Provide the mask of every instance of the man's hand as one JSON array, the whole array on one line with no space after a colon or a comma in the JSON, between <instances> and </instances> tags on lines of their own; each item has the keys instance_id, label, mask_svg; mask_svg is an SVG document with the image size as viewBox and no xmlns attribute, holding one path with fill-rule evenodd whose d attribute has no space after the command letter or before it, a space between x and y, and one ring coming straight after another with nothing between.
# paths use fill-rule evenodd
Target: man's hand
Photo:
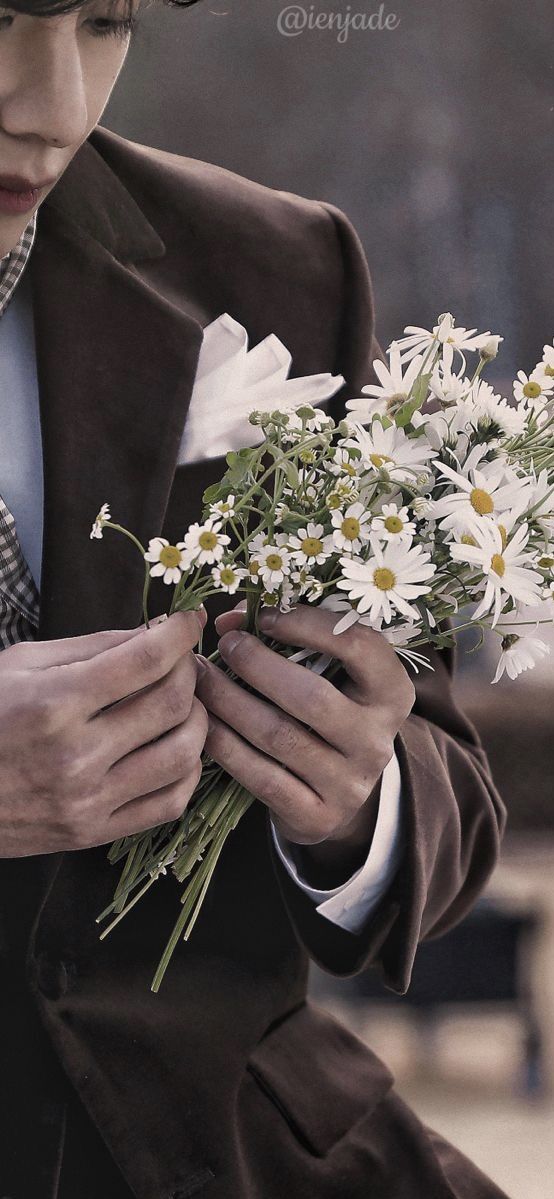
<instances>
[{"instance_id":1,"label":"man's hand","mask_svg":"<svg viewBox=\"0 0 554 1199\"><path fill-rule=\"evenodd\" d=\"M290 841L303 846L311 884L330 887L346 880L365 861L377 819L381 774L392 756L395 736L411 711L416 693L395 652L381 635L359 625L335 637L336 614L302 604L288 614L265 609L259 627L273 640L339 658L349 677L342 690L303 666L291 662L240 629L245 613L237 609L218 618L219 651L227 666L258 694L250 693L204 659L196 690L210 717L206 749L211 757L269 807L277 830Z\"/></svg>"},{"instance_id":2,"label":"man's hand","mask_svg":"<svg viewBox=\"0 0 554 1199\"><path fill-rule=\"evenodd\" d=\"M205 615L179 613L149 629L107 632L49 642L19 644L0 653L0 857L15 857L92 847L179 818L199 781L207 723L206 712L195 695L196 662L192 649L197 643Z\"/></svg>"}]
</instances>

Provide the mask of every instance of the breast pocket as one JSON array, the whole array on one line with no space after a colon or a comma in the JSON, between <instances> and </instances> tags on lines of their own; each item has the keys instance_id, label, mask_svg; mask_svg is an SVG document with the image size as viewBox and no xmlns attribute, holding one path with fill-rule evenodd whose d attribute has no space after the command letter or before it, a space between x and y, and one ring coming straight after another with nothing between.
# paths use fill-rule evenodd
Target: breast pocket
<instances>
[{"instance_id":1,"label":"breast pocket","mask_svg":"<svg viewBox=\"0 0 554 1199\"><path fill-rule=\"evenodd\" d=\"M299 1141L314 1155L323 1158L358 1121L368 1115L391 1088L393 1080L387 1068L363 1043L326 1012L312 1004L306 1003L265 1036L250 1055L247 1068L259 1086L280 1112Z\"/></svg>"}]
</instances>

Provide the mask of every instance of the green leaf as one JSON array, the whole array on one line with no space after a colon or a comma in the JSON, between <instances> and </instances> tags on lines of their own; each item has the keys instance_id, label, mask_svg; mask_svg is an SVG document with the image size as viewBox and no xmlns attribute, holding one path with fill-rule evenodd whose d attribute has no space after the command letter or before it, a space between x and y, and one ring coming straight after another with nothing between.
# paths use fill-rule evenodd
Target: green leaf
<instances>
[{"instance_id":1,"label":"green leaf","mask_svg":"<svg viewBox=\"0 0 554 1199\"><path fill-rule=\"evenodd\" d=\"M203 494L203 503L207 505L211 504L224 497L227 490L223 483L219 482L208 487Z\"/></svg>"},{"instance_id":2,"label":"green leaf","mask_svg":"<svg viewBox=\"0 0 554 1199\"><path fill-rule=\"evenodd\" d=\"M406 427L410 422L414 413L421 408L428 396L429 388L429 383L431 378L432 372L428 372L420 376L416 381L412 390L412 396L399 410L395 415L394 419L397 427L402 428Z\"/></svg>"}]
</instances>

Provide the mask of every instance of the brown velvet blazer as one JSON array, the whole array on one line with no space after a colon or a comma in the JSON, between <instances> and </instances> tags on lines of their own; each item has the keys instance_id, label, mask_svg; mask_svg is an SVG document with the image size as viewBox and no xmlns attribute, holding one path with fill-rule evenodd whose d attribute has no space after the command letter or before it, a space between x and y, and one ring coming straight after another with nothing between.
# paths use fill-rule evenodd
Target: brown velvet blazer
<instances>
[{"instance_id":1,"label":"brown velvet blazer","mask_svg":"<svg viewBox=\"0 0 554 1199\"><path fill-rule=\"evenodd\" d=\"M467 1161L422 1127L395 1094L388 1069L340 1025L305 999L309 956L333 974L347 976L375 964L398 992L406 990L418 941L451 927L471 906L494 865L504 816L475 734L453 700L448 655L418 685L417 705L398 738L407 849L396 883L358 936L323 919L292 882L274 854L265 807L255 804L229 842L190 943L180 947L158 996L150 994L149 983L173 919L178 892L171 878L165 878L103 944L94 919L110 898L116 877L104 848L0 863L0 932L2 1029L0 1194L16 1199L49 1199L55 1192L68 1081L75 1088L137 1199L184 1199L197 1193L209 1199L480 1199L500 1194ZM359 242L345 217L332 207L264 188L218 168L136 145L100 128L91 135L39 212L37 240L31 260L45 473L45 518L39 634L42 640L140 623L141 563L119 538L90 542L89 526L102 501L144 540L162 530L173 539L199 514L202 490L224 463L175 467L205 324L226 310L248 329L251 346L273 331L292 352L294 373L342 372L352 394L368 379L377 348L369 273Z\"/></svg>"}]
</instances>

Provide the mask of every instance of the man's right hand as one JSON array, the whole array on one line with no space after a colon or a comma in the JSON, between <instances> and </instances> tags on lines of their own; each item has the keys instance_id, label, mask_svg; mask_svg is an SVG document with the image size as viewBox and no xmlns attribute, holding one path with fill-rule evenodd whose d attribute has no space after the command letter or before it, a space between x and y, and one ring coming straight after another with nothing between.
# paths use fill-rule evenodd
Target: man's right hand
<instances>
[{"instance_id":1,"label":"man's right hand","mask_svg":"<svg viewBox=\"0 0 554 1199\"><path fill-rule=\"evenodd\" d=\"M207 734L207 715L201 703L195 698L196 666L193 648L200 637L202 614L180 612L148 629L104 632L57 641L20 643L0 653L0 857L8 858L88 848L180 818L201 778L200 757Z\"/></svg>"}]
</instances>

